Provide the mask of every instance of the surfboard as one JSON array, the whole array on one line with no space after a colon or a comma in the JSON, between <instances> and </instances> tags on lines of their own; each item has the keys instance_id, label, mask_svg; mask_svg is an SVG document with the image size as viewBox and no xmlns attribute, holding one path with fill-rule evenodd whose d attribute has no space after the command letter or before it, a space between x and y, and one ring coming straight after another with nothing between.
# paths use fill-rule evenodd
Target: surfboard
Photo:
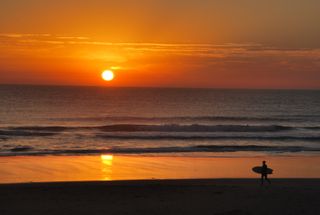
<instances>
[{"instance_id":1,"label":"surfboard","mask_svg":"<svg viewBox=\"0 0 320 215\"><path fill-rule=\"evenodd\" d=\"M252 168L253 172L260 174L262 173L262 167L261 166L257 166ZM267 168L267 172L265 173L269 174L272 174L273 173L273 169Z\"/></svg>"}]
</instances>

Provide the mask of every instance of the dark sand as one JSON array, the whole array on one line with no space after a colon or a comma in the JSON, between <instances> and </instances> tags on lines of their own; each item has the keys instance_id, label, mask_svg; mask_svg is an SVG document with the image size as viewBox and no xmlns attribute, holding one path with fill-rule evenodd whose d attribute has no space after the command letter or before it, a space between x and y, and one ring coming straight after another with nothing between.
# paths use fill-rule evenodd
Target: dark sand
<instances>
[{"instance_id":1,"label":"dark sand","mask_svg":"<svg viewBox=\"0 0 320 215\"><path fill-rule=\"evenodd\" d=\"M258 179L215 179L211 180L171 180L137 181L91 182L36 183L0 185L0 215L27 214L33 215L38 214L46 215L57 214L63 215L101 214L146 214L150 215L157 214L207 214L214 215L273 214L310 214L315 215L320 214L320 179L273 179L271 186L260 187Z\"/></svg>"}]
</instances>

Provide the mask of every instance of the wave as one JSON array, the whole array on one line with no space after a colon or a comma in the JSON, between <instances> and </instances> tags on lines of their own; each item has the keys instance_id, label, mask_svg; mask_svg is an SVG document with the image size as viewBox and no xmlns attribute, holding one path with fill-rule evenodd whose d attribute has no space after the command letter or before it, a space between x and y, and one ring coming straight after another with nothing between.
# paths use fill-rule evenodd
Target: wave
<instances>
[{"instance_id":1,"label":"wave","mask_svg":"<svg viewBox=\"0 0 320 215\"><path fill-rule=\"evenodd\" d=\"M112 135L98 134L97 136L98 138L120 140L186 140L184 141L193 140L263 140L286 141L320 141L320 136L248 136L228 135L224 135L226 136L220 135L212 136L208 135L204 136L196 135L179 135L181 136L175 135Z\"/></svg>"},{"instance_id":2,"label":"wave","mask_svg":"<svg viewBox=\"0 0 320 215\"><path fill-rule=\"evenodd\" d=\"M307 130L317 132L320 128L316 126L312 127L299 127L279 125L214 125L192 124L190 125L176 124L114 124L113 125L93 126L89 127L81 126L34 126L12 127L2 128L0 131L0 139L3 138L18 136L32 137L50 136L57 135L63 132L80 132L85 131L87 132L98 133L98 136L107 138L138 139L185 139L222 139L230 137L235 138L243 138L242 136L234 133L247 133L245 134L254 133L256 134L261 133L272 133L290 131ZM320 137L290 137L290 134L286 137L276 135L278 136L268 137L270 139L274 138L279 139L295 139L299 138L308 139L316 139ZM222 136L211 136L215 134L219 133L217 132L230 133L228 137ZM131 135L131 133L139 133L148 134L152 133L152 135ZM248 136L247 138L255 139L259 139L259 137ZM181 136L181 132L188 135ZM198 133L206 133L205 135L201 135ZM154 133L158 133L160 135L155 135ZM196 133L199 135L191 135ZM209 136L206 134L213 134Z\"/></svg>"},{"instance_id":3,"label":"wave","mask_svg":"<svg viewBox=\"0 0 320 215\"><path fill-rule=\"evenodd\" d=\"M29 151L33 149L33 147L29 146L18 146L16 147L15 147L11 149L10 150L10 151L15 152L20 152Z\"/></svg>"},{"instance_id":4,"label":"wave","mask_svg":"<svg viewBox=\"0 0 320 215\"><path fill-rule=\"evenodd\" d=\"M302 127L302 129L313 130L320 130L320 127L314 126L310 127Z\"/></svg>"},{"instance_id":5,"label":"wave","mask_svg":"<svg viewBox=\"0 0 320 215\"><path fill-rule=\"evenodd\" d=\"M236 145L232 146L228 145L196 145L198 146L184 147L165 147L143 148L122 148L100 149L79 149L57 150L52 150L32 151L33 148L27 146L25 147L21 146L11 149L11 153L3 152L0 153L0 156L17 155L67 155L71 154L75 155L88 154L103 154L107 153L118 154L133 154L156 153L177 153L200 152L263 152L275 152L280 153L293 152L319 152L320 148L315 148L295 146L269 146L247 145Z\"/></svg>"},{"instance_id":6,"label":"wave","mask_svg":"<svg viewBox=\"0 0 320 215\"><path fill-rule=\"evenodd\" d=\"M315 126L313 127L298 127L278 125L213 125L193 124L189 125L179 124L111 124L113 125L95 126L90 127L86 126L34 126L12 127L8 127L4 129L0 130L0 135L10 135L11 132L19 132L23 133L34 132L59 132L82 129L83 130L88 130L97 129L101 131L108 132L173 132L266 132L283 131L297 129L301 129L320 130L320 127Z\"/></svg>"},{"instance_id":7,"label":"wave","mask_svg":"<svg viewBox=\"0 0 320 215\"><path fill-rule=\"evenodd\" d=\"M76 128L64 126L24 126L22 127L9 127L10 130L14 130L19 131L19 130L30 131L40 131L57 132L61 132L67 130L74 129Z\"/></svg>"},{"instance_id":8,"label":"wave","mask_svg":"<svg viewBox=\"0 0 320 215\"><path fill-rule=\"evenodd\" d=\"M292 129L292 127L275 125L267 126L261 126L239 125L198 125L200 124L186 125L171 124L163 125L152 125L130 124L118 124L116 125L111 125L99 127L99 129L105 132L123 132L121 131L128 132L270 132L288 130Z\"/></svg>"},{"instance_id":9,"label":"wave","mask_svg":"<svg viewBox=\"0 0 320 215\"><path fill-rule=\"evenodd\" d=\"M198 146L186 147L170 147L148 148L117 148L109 150L112 153L167 153L190 152L239 152L252 151L257 152L261 151L270 152L290 152L313 151L320 151L320 148L299 147L293 146L268 146L248 145L242 146L238 145L234 146L218 145L196 145Z\"/></svg>"},{"instance_id":10,"label":"wave","mask_svg":"<svg viewBox=\"0 0 320 215\"><path fill-rule=\"evenodd\" d=\"M249 117L243 116L245 117L239 116L186 116L164 117L144 117L122 116L112 116L90 117L66 118L54 118L50 120L57 121L112 121L112 122L116 121L122 122L120 121L149 122L157 121L164 122L187 121L194 121L198 122L205 121L213 122L218 121L272 121L300 121L305 119L310 120L320 119L320 115L289 115L285 116L281 115L282 116L272 116L268 117L258 116Z\"/></svg>"},{"instance_id":11,"label":"wave","mask_svg":"<svg viewBox=\"0 0 320 215\"><path fill-rule=\"evenodd\" d=\"M0 130L0 139L2 139L6 140L8 136L14 136L31 137L48 136L52 136L58 134L57 132L43 132L35 131L19 130L15 131L11 130Z\"/></svg>"}]
</instances>

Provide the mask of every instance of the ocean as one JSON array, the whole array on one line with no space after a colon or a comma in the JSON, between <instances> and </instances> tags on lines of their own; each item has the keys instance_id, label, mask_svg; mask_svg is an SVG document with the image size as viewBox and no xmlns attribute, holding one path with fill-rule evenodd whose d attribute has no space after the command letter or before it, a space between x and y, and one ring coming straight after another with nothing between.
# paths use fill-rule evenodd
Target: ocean
<instances>
[{"instance_id":1,"label":"ocean","mask_svg":"<svg viewBox=\"0 0 320 215\"><path fill-rule=\"evenodd\" d=\"M133 154L157 156L169 154L175 156L224 156L291 155L320 155L320 91L302 90L240 90L135 88L81 87L39 86L27 86L1 85L0 90L0 156L35 155L85 155L109 153L114 154Z\"/></svg>"}]
</instances>

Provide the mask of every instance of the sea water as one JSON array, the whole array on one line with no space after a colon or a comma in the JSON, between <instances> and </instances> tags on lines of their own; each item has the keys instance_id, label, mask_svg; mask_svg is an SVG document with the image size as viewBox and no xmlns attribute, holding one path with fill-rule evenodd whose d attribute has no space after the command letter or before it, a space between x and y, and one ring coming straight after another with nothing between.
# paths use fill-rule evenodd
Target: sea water
<instances>
[{"instance_id":1,"label":"sea water","mask_svg":"<svg viewBox=\"0 0 320 215\"><path fill-rule=\"evenodd\" d=\"M243 154L247 156L264 155L303 155L320 154L320 91L294 90L245 90L187 89L132 88L85 87L29 86L1 85L0 90L0 156L21 155L83 155L109 153L116 154L160 155L167 154L178 156L238 156Z\"/></svg>"}]
</instances>

